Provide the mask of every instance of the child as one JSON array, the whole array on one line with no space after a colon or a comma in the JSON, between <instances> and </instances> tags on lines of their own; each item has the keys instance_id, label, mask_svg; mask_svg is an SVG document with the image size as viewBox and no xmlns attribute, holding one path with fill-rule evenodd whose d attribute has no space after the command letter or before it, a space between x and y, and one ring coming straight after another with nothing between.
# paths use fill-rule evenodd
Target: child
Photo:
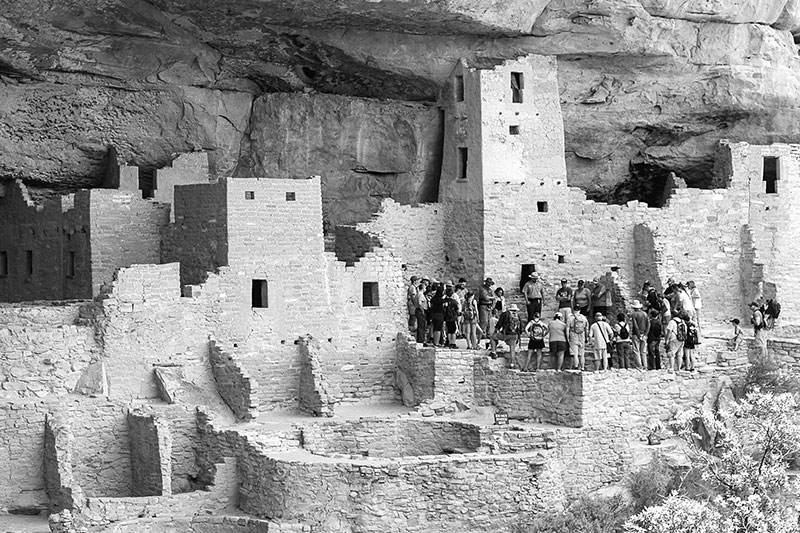
<instances>
[{"instance_id":1,"label":"child","mask_svg":"<svg viewBox=\"0 0 800 533\"><path fill-rule=\"evenodd\" d=\"M734 336L730 340L729 346L729 350L734 351L738 351L741 345L743 336L743 331L740 325L740 319L735 318L730 321L733 325L734 329Z\"/></svg>"}]
</instances>

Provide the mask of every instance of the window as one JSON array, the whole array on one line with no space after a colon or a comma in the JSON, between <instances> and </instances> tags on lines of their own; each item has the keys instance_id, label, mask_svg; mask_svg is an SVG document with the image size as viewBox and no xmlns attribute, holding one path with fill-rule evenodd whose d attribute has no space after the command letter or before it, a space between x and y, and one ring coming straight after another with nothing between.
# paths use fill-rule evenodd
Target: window
<instances>
[{"instance_id":1,"label":"window","mask_svg":"<svg viewBox=\"0 0 800 533\"><path fill-rule=\"evenodd\" d=\"M75 252L73 251L68 252L66 271L66 278L75 278Z\"/></svg>"},{"instance_id":2,"label":"window","mask_svg":"<svg viewBox=\"0 0 800 533\"><path fill-rule=\"evenodd\" d=\"M520 292L524 286L530 279L530 275L532 272L536 272L536 264L521 264L521 271L519 285Z\"/></svg>"},{"instance_id":3,"label":"window","mask_svg":"<svg viewBox=\"0 0 800 533\"><path fill-rule=\"evenodd\" d=\"M375 307L379 306L379 301L378 282L363 282L362 293L362 307Z\"/></svg>"},{"instance_id":4,"label":"window","mask_svg":"<svg viewBox=\"0 0 800 533\"><path fill-rule=\"evenodd\" d=\"M296 196L295 192L286 192L285 197L287 202L290 201L294 201L296 200Z\"/></svg>"},{"instance_id":5,"label":"window","mask_svg":"<svg viewBox=\"0 0 800 533\"><path fill-rule=\"evenodd\" d=\"M464 101L464 80L463 76L455 76L454 83L454 91L455 99L458 103Z\"/></svg>"},{"instance_id":6,"label":"window","mask_svg":"<svg viewBox=\"0 0 800 533\"><path fill-rule=\"evenodd\" d=\"M457 180L467 180L468 151L467 147L459 147L458 150L457 173Z\"/></svg>"},{"instance_id":7,"label":"window","mask_svg":"<svg viewBox=\"0 0 800 533\"><path fill-rule=\"evenodd\" d=\"M777 194L777 182L779 178L778 157L763 157L763 180L765 183L765 192L768 194Z\"/></svg>"},{"instance_id":8,"label":"window","mask_svg":"<svg viewBox=\"0 0 800 533\"><path fill-rule=\"evenodd\" d=\"M541 201L537 202L537 211L541 213L545 213L548 212L548 202L544 201Z\"/></svg>"},{"instance_id":9,"label":"window","mask_svg":"<svg viewBox=\"0 0 800 533\"><path fill-rule=\"evenodd\" d=\"M32 275L33 273L33 251L31 250L27 250L26 253L26 270L25 270L28 275Z\"/></svg>"},{"instance_id":10,"label":"window","mask_svg":"<svg viewBox=\"0 0 800 533\"><path fill-rule=\"evenodd\" d=\"M0 276L4 277L8 276L8 253L5 251L0 251Z\"/></svg>"},{"instance_id":11,"label":"window","mask_svg":"<svg viewBox=\"0 0 800 533\"><path fill-rule=\"evenodd\" d=\"M268 284L267 280L257 279L252 281L252 308L268 308Z\"/></svg>"},{"instance_id":12,"label":"window","mask_svg":"<svg viewBox=\"0 0 800 533\"><path fill-rule=\"evenodd\" d=\"M510 125L509 128L509 134L512 135L519 135L520 131L520 129L519 125Z\"/></svg>"},{"instance_id":13,"label":"window","mask_svg":"<svg viewBox=\"0 0 800 533\"><path fill-rule=\"evenodd\" d=\"M562 264L566 262L565 259L565 255L560 255L560 253L557 257L557 262L560 264Z\"/></svg>"},{"instance_id":14,"label":"window","mask_svg":"<svg viewBox=\"0 0 800 533\"><path fill-rule=\"evenodd\" d=\"M255 195L254 191L245 191L245 199L248 200L254 200L255 196Z\"/></svg>"},{"instance_id":15,"label":"window","mask_svg":"<svg viewBox=\"0 0 800 533\"><path fill-rule=\"evenodd\" d=\"M523 94L522 92L524 88L523 73L519 72L512 72L511 75L512 103L523 103Z\"/></svg>"}]
</instances>

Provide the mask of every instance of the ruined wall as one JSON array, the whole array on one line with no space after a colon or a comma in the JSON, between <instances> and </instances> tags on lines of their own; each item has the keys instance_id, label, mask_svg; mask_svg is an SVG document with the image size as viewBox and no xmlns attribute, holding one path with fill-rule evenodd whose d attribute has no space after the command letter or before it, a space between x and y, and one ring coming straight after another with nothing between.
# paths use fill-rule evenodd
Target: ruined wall
<instances>
[{"instance_id":1,"label":"ruined wall","mask_svg":"<svg viewBox=\"0 0 800 533\"><path fill-rule=\"evenodd\" d=\"M116 269L136 264L160 263L160 253L161 230L168 225L170 206L142 199L134 192L102 189L80 190L76 195L76 204L83 201L82 196L88 196L90 225L92 286L93 294L99 294L101 285L111 281Z\"/></svg>"},{"instance_id":2,"label":"ruined wall","mask_svg":"<svg viewBox=\"0 0 800 533\"><path fill-rule=\"evenodd\" d=\"M174 186L198 183L209 183L209 173L208 152L184 153L172 161L171 165L155 171L153 187L153 199L157 202L169 204L173 204L174 198ZM172 221L175 219L173 212Z\"/></svg>"},{"instance_id":3,"label":"ruined wall","mask_svg":"<svg viewBox=\"0 0 800 533\"><path fill-rule=\"evenodd\" d=\"M48 407L41 401L0 402L0 508L11 510L43 510L47 508L43 467L44 447L44 423Z\"/></svg>"},{"instance_id":4,"label":"ruined wall","mask_svg":"<svg viewBox=\"0 0 800 533\"><path fill-rule=\"evenodd\" d=\"M403 333L399 333L397 337L397 368L404 373L410 382L414 392L415 402L417 404L434 398L435 390L434 386L436 373L435 366L436 352L435 348L419 348L413 338Z\"/></svg>"},{"instance_id":5,"label":"ruined wall","mask_svg":"<svg viewBox=\"0 0 800 533\"><path fill-rule=\"evenodd\" d=\"M212 371L218 392L230 409L238 419L247 421L255 418L258 407L257 393L259 388L257 383L242 366L238 359L212 341L209 350L209 357Z\"/></svg>"}]
</instances>

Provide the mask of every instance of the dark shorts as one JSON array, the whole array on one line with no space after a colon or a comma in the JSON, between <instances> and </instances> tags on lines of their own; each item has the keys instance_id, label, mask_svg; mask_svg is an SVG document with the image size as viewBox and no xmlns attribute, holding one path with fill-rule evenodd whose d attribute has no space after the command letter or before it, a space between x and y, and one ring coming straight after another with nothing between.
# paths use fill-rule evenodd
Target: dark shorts
<instances>
[{"instance_id":1,"label":"dark shorts","mask_svg":"<svg viewBox=\"0 0 800 533\"><path fill-rule=\"evenodd\" d=\"M568 349L568 343L564 341L551 341L549 344L549 349L550 353L554 354L558 352L566 352Z\"/></svg>"},{"instance_id":2,"label":"dark shorts","mask_svg":"<svg viewBox=\"0 0 800 533\"><path fill-rule=\"evenodd\" d=\"M443 318L438 318L435 314L431 321L432 323L434 333L435 332L439 332L443 331L444 327L444 322Z\"/></svg>"},{"instance_id":3,"label":"dark shorts","mask_svg":"<svg viewBox=\"0 0 800 533\"><path fill-rule=\"evenodd\" d=\"M448 321L444 324L446 325L447 333L450 334L455 334L457 330L457 323L453 321Z\"/></svg>"},{"instance_id":4,"label":"dark shorts","mask_svg":"<svg viewBox=\"0 0 800 533\"><path fill-rule=\"evenodd\" d=\"M528 345L528 349L533 350L539 349L543 349L545 346L545 341L542 339L538 339L530 338L529 341Z\"/></svg>"}]
</instances>

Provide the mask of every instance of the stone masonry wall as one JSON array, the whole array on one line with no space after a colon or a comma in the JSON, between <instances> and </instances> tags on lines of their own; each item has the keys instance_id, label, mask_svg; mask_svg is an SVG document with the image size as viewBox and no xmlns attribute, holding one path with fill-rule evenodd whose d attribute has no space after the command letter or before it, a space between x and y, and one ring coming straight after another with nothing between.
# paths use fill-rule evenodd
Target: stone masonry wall
<instances>
[{"instance_id":1,"label":"stone masonry wall","mask_svg":"<svg viewBox=\"0 0 800 533\"><path fill-rule=\"evenodd\" d=\"M415 343L413 338L404 333L398 333L397 338L397 367L406 375L412 386L416 404L433 399L435 391L434 385L435 381L435 366L436 350L432 348L422 348Z\"/></svg>"},{"instance_id":2,"label":"stone masonry wall","mask_svg":"<svg viewBox=\"0 0 800 533\"><path fill-rule=\"evenodd\" d=\"M48 503L45 488L43 465L44 449L44 424L48 408L41 400L37 401L26 400L0 403L0 509L12 511L17 510L46 510Z\"/></svg>"},{"instance_id":3,"label":"stone masonry wall","mask_svg":"<svg viewBox=\"0 0 800 533\"><path fill-rule=\"evenodd\" d=\"M44 470L45 488L49 502L50 511L59 512L65 509L71 509L83 495L75 482L72 470L72 451L74 438L67 420L55 413L50 413L46 418L45 425L43 465Z\"/></svg>"},{"instance_id":4,"label":"stone masonry wall","mask_svg":"<svg viewBox=\"0 0 800 533\"><path fill-rule=\"evenodd\" d=\"M131 483L131 496L157 496L171 494L172 477L172 438L167 421L144 411L137 410L128 412L127 420L130 437Z\"/></svg>"},{"instance_id":5,"label":"stone masonry wall","mask_svg":"<svg viewBox=\"0 0 800 533\"><path fill-rule=\"evenodd\" d=\"M155 170L153 197L155 201L168 204L172 204L174 200L174 186L209 182L209 171L208 154L204 152L182 154L173 161L170 166ZM174 222L174 212L172 218Z\"/></svg>"},{"instance_id":6,"label":"stone masonry wall","mask_svg":"<svg viewBox=\"0 0 800 533\"><path fill-rule=\"evenodd\" d=\"M238 419L246 421L255 418L258 407L257 393L259 388L257 382L249 376L248 372L241 365L237 357L225 351L213 341L211 341L209 351L211 367L219 394Z\"/></svg>"}]
</instances>

